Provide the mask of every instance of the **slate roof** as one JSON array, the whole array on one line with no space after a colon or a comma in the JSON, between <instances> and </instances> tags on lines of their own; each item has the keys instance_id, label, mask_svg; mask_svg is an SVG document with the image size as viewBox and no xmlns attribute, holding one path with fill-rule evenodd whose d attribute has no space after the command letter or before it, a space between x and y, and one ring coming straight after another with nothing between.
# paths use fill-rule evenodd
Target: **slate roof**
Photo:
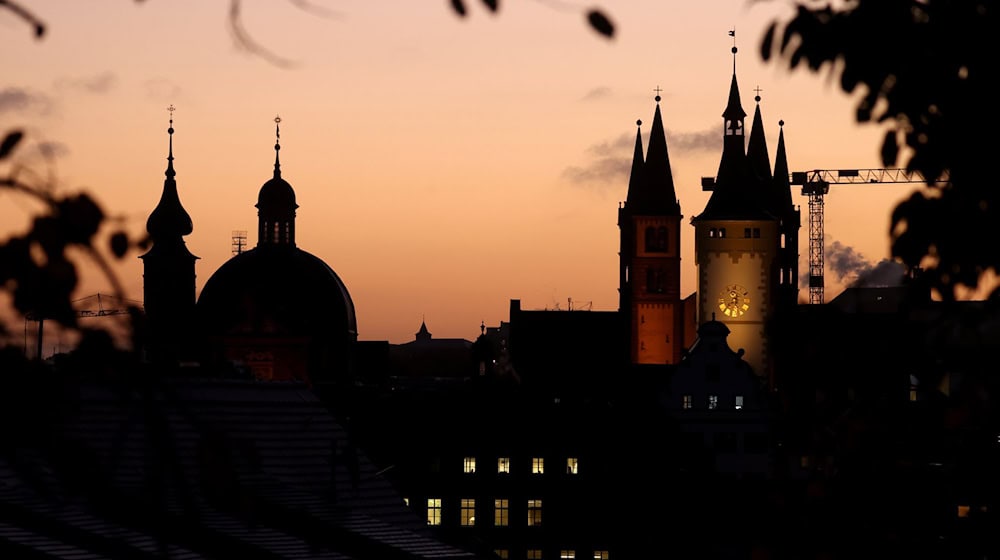
<instances>
[{"instance_id":1,"label":"slate roof","mask_svg":"<svg viewBox=\"0 0 1000 560\"><path fill-rule=\"evenodd\" d=\"M478 556L435 539L424 521L411 511L374 465L351 442L348 434L313 393L300 383L266 383L237 380L172 380L161 383L128 387L92 384L75 387L49 440L0 456L0 556L10 551L26 558L222 558L319 558L342 559L382 558L472 559ZM66 476L66 465L80 477Z\"/></svg>"}]
</instances>

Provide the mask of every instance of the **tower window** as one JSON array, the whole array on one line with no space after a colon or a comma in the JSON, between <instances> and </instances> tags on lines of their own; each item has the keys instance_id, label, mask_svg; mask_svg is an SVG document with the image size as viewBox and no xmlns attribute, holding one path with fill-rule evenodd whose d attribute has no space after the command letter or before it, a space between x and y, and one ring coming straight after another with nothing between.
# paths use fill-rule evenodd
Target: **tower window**
<instances>
[{"instance_id":1,"label":"tower window","mask_svg":"<svg viewBox=\"0 0 1000 560\"><path fill-rule=\"evenodd\" d=\"M720 228L719 230L718 237L723 238L727 237L726 236L726 229L724 228Z\"/></svg>"},{"instance_id":2,"label":"tower window","mask_svg":"<svg viewBox=\"0 0 1000 560\"><path fill-rule=\"evenodd\" d=\"M668 232L666 226L653 227L655 226L649 226L645 228L645 250L648 252L667 252L667 240Z\"/></svg>"},{"instance_id":3,"label":"tower window","mask_svg":"<svg viewBox=\"0 0 1000 560\"><path fill-rule=\"evenodd\" d=\"M663 293L665 290L665 275L663 270L659 268L647 268L647 274L646 291L649 293Z\"/></svg>"},{"instance_id":4,"label":"tower window","mask_svg":"<svg viewBox=\"0 0 1000 560\"><path fill-rule=\"evenodd\" d=\"M753 228L753 238L760 238L760 228Z\"/></svg>"},{"instance_id":5,"label":"tower window","mask_svg":"<svg viewBox=\"0 0 1000 560\"><path fill-rule=\"evenodd\" d=\"M751 228L745 228L744 231L744 237L746 238L750 238L751 236Z\"/></svg>"},{"instance_id":6,"label":"tower window","mask_svg":"<svg viewBox=\"0 0 1000 560\"><path fill-rule=\"evenodd\" d=\"M716 234L717 232L715 228L710 228L709 231L709 237L712 238L716 237Z\"/></svg>"}]
</instances>

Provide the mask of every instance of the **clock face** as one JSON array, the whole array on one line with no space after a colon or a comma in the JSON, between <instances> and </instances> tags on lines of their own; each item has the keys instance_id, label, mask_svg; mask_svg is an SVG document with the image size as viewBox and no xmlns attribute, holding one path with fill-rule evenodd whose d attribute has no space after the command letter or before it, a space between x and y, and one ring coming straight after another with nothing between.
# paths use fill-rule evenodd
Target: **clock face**
<instances>
[{"instance_id":1,"label":"clock face","mask_svg":"<svg viewBox=\"0 0 1000 560\"><path fill-rule=\"evenodd\" d=\"M720 295L718 302L718 307L725 316L732 318L739 317L746 313L750 306L750 299L748 291L743 287L737 284L732 284L727 286Z\"/></svg>"}]
</instances>

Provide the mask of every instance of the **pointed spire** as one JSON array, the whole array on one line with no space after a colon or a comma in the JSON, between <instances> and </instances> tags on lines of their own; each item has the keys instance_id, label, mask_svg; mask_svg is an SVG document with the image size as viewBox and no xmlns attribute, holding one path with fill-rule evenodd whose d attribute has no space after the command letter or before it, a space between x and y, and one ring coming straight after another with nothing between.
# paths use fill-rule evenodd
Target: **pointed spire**
<instances>
[{"instance_id":1,"label":"pointed spire","mask_svg":"<svg viewBox=\"0 0 1000 560\"><path fill-rule=\"evenodd\" d=\"M419 341L424 340L430 340L432 335L427 328L425 321L422 316L421 326L415 336L415 339Z\"/></svg>"},{"instance_id":2,"label":"pointed spire","mask_svg":"<svg viewBox=\"0 0 1000 560\"><path fill-rule=\"evenodd\" d=\"M275 115L277 116L273 119L276 125L276 142L274 146L275 152L274 177L279 178L281 177L280 164L279 158L280 146L280 124L281 120L280 116Z\"/></svg>"},{"instance_id":3,"label":"pointed spire","mask_svg":"<svg viewBox=\"0 0 1000 560\"><path fill-rule=\"evenodd\" d=\"M646 193L647 205L651 213L661 213L678 214L680 210L675 191L660 107L661 98L658 94L655 98L656 106L653 121L651 128L645 161Z\"/></svg>"},{"instance_id":4,"label":"pointed spire","mask_svg":"<svg viewBox=\"0 0 1000 560\"><path fill-rule=\"evenodd\" d=\"M190 234L193 230L191 218L181 204L177 190L175 178L176 173L173 167L172 138L174 132L172 114L175 109L171 104L167 109L170 114L168 133L168 163L166 171L164 185L159 202L147 219L146 228L154 242L171 240L178 241L184 236Z\"/></svg>"},{"instance_id":5,"label":"pointed spire","mask_svg":"<svg viewBox=\"0 0 1000 560\"><path fill-rule=\"evenodd\" d=\"M792 200L791 189L783 129L784 121L780 119L779 124L780 128L773 175L772 184L776 199L776 203L775 210L782 213L781 215L794 209L794 205Z\"/></svg>"},{"instance_id":6,"label":"pointed spire","mask_svg":"<svg viewBox=\"0 0 1000 560\"><path fill-rule=\"evenodd\" d=\"M633 204L637 202L644 180L643 170L644 166L643 148L642 144L641 129L642 121L637 119L636 123L637 129L634 152L629 181L626 204Z\"/></svg>"},{"instance_id":7,"label":"pointed spire","mask_svg":"<svg viewBox=\"0 0 1000 560\"><path fill-rule=\"evenodd\" d=\"M759 94L761 90L758 86L755 90L758 93L755 97L756 106L749 138L747 145L747 155L751 168L756 176L763 181L770 181L771 177L771 169L766 140L760 107L760 102L761 98Z\"/></svg>"}]
</instances>

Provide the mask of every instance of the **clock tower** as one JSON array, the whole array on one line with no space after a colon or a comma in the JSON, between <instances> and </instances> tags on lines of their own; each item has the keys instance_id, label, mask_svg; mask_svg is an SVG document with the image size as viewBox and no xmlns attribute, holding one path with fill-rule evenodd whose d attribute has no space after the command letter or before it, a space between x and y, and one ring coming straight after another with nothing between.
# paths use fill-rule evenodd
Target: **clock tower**
<instances>
[{"instance_id":1,"label":"clock tower","mask_svg":"<svg viewBox=\"0 0 1000 560\"><path fill-rule=\"evenodd\" d=\"M623 334L627 337L628 364L674 364L680 361L685 344L684 327L685 303L680 294L680 239L682 215L674 186L659 102L661 98L658 94L646 154L643 158L641 130L637 130L634 154L626 201L619 207L618 224L620 231L620 312L623 319Z\"/></svg>"},{"instance_id":2,"label":"clock tower","mask_svg":"<svg viewBox=\"0 0 1000 560\"><path fill-rule=\"evenodd\" d=\"M748 145L744 123L746 114L742 108L735 68L736 46L732 49L734 60L728 104L723 114L723 151L717 175L714 180L703 180L704 189L713 191L703 211L691 220L695 228L695 252L698 270L698 325L716 319L730 329L729 344L745 351L744 358L759 376L770 379L774 369L767 339L768 322L787 295L779 286L788 274L784 262L782 215L776 208L776 184L772 179L758 97Z\"/></svg>"}]
</instances>

